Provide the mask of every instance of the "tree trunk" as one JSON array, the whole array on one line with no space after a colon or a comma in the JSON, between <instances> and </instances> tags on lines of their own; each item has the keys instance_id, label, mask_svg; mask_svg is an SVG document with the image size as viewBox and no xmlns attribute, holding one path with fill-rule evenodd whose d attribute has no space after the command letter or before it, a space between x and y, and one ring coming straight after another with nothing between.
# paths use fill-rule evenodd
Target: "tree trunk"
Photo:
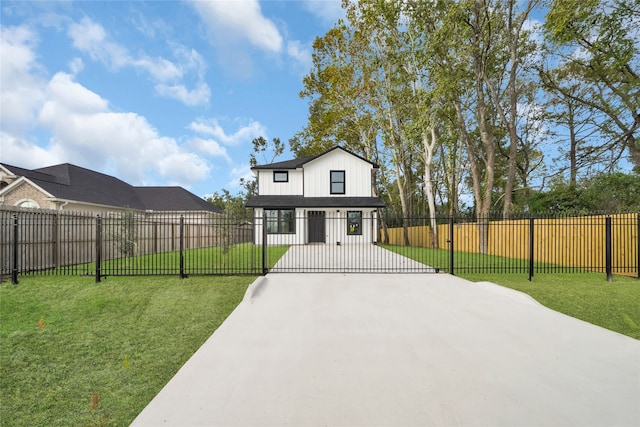
<instances>
[{"instance_id":1,"label":"tree trunk","mask_svg":"<svg viewBox=\"0 0 640 427\"><path fill-rule=\"evenodd\" d=\"M575 129L574 114L574 109L572 104L569 102L567 103L568 113L568 120L567 124L569 129L570 137L570 180L569 182L570 186L575 186L577 183L577 154L578 142L576 133Z\"/></svg>"},{"instance_id":2,"label":"tree trunk","mask_svg":"<svg viewBox=\"0 0 640 427\"><path fill-rule=\"evenodd\" d=\"M431 232L431 247L438 249L438 234L436 216L435 197L432 179L432 166L434 150L437 142L437 137L435 127L430 127L430 139L428 134L425 131L422 138L424 150L424 155L425 171L424 175L425 193L426 194L429 208Z\"/></svg>"}]
</instances>

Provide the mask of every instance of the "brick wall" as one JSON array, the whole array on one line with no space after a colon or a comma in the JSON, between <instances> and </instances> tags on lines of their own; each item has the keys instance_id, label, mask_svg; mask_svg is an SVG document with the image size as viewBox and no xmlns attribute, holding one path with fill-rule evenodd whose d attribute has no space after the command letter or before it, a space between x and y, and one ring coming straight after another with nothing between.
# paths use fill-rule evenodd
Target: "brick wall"
<instances>
[{"instance_id":1,"label":"brick wall","mask_svg":"<svg viewBox=\"0 0 640 427\"><path fill-rule=\"evenodd\" d=\"M40 208L47 209L55 209L56 207L53 202L46 200L46 195L28 183L27 182L23 182L4 195L4 201L1 203L8 206L15 206L20 202L26 199L33 200L38 204Z\"/></svg>"}]
</instances>

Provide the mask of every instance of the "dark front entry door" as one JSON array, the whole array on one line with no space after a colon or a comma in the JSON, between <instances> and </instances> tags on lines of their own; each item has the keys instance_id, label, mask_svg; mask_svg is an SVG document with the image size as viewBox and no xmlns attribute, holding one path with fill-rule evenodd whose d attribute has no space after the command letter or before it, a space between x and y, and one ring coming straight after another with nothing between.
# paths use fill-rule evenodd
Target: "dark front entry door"
<instances>
[{"instance_id":1,"label":"dark front entry door","mask_svg":"<svg viewBox=\"0 0 640 427\"><path fill-rule=\"evenodd\" d=\"M308 211L308 229L309 243L316 242L320 242L325 243L325 211Z\"/></svg>"}]
</instances>

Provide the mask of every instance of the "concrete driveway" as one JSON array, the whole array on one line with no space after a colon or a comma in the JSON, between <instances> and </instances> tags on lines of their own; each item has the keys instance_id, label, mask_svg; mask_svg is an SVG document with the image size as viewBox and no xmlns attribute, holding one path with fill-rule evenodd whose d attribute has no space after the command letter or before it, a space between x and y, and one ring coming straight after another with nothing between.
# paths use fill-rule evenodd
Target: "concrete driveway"
<instances>
[{"instance_id":1,"label":"concrete driveway","mask_svg":"<svg viewBox=\"0 0 640 427\"><path fill-rule=\"evenodd\" d=\"M571 426L640 426L640 341L592 325L542 307L526 295L490 284L476 284L445 274L414 275L330 274L270 274L252 284L241 304L134 421L133 426Z\"/></svg>"},{"instance_id":2,"label":"concrete driveway","mask_svg":"<svg viewBox=\"0 0 640 427\"><path fill-rule=\"evenodd\" d=\"M436 269L373 244L368 244L344 244L340 246L336 245L320 244L292 245L270 271L274 273L281 272L311 273L318 272L350 272L373 273L377 272L388 273L433 273Z\"/></svg>"}]
</instances>

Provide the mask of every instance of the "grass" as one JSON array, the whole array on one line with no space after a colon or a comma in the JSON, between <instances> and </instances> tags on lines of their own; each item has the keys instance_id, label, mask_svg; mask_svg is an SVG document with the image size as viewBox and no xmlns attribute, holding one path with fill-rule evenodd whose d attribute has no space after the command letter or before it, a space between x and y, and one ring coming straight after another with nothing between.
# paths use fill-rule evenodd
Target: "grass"
<instances>
[{"instance_id":1,"label":"grass","mask_svg":"<svg viewBox=\"0 0 640 427\"><path fill-rule=\"evenodd\" d=\"M529 267L529 263L528 259L521 259L467 252L455 252L454 259L454 272L483 270L489 272L513 273L518 272L527 272ZM384 248L440 270L449 271L449 251L445 249L439 249L381 244L380 246ZM546 263L534 263L534 267L538 270L549 269L557 266Z\"/></svg>"},{"instance_id":2,"label":"grass","mask_svg":"<svg viewBox=\"0 0 640 427\"><path fill-rule=\"evenodd\" d=\"M129 425L137 415L224 320L239 303L253 277L194 277L182 280L176 277L111 277L97 285L91 277L23 277L17 287L6 282L0 286L0 420L2 425L23 426L51 425L88 426L116 426Z\"/></svg>"},{"instance_id":3,"label":"grass","mask_svg":"<svg viewBox=\"0 0 640 427\"><path fill-rule=\"evenodd\" d=\"M604 273L537 274L530 283L527 275L505 274L468 274L464 273L458 275L474 282L481 281L488 281L529 294L542 304L554 310L585 321L640 340L640 280L615 275L612 282L607 282Z\"/></svg>"},{"instance_id":4,"label":"grass","mask_svg":"<svg viewBox=\"0 0 640 427\"><path fill-rule=\"evenodd\" d=\"M243 274L256 275L262 273L262 247L247 243L233 245L226 252L220 247L209 247L193 249L184 249L183 254L185 275L230 274ZM148 275L180 275L180 251L171 251L153 254L125 257L101 261L101 275L133 275L137 274ZM62 267L56 271L50 271L49 274L68 273L95 275L95 262L71 266ZM271 268L282 256L290 246L269 246L267 252L266 267Z\"/></svg>"},{"instance_id":5,"label":"grass","mask_svg":"<svg viewBox=\"0 0 640 427\"><path fill-rule=\"evenodd\" d=\"M176 277L110 277L97 285L88 277L29 276L21 278L18 286L4 283L0 287L0 421L3 425L22 426L47 425L98 426L128 425L241 301L247 286L255 277L193 277L182 280ZM640 281L622 277L614 277L613 283L607 283L602 273L554 274L537 274L530 283L526 274L474 274L460 273L461 277L474 281L489 281L527 293L550 308L640 340ZM270 251L269 263L276 263L278 251ZM428 256L413 250L409 253L423 260Z\"/></svg>"},{"instance_id":6,"label":"grass","mask_svg":"<svg viewBox=\"0 0 640 427\"><path fill-rule=\"evenodd\" d=\"M488 281L526 293L547 307L565 314L640 340L640 280L615 275L612 283L607 282L605 273L536 273L532 281L528 281L528 261L487 255L467 253L456 253L454 271L456 275L472 281ZM448 251L423 248L381 245L386 248L415 260L448 271ZM534 264L537 271L557 267L546 264ZM485 273L470 273L466 271L477 270L480 265L484 269Z\"/></svg>"}]
</instances>

